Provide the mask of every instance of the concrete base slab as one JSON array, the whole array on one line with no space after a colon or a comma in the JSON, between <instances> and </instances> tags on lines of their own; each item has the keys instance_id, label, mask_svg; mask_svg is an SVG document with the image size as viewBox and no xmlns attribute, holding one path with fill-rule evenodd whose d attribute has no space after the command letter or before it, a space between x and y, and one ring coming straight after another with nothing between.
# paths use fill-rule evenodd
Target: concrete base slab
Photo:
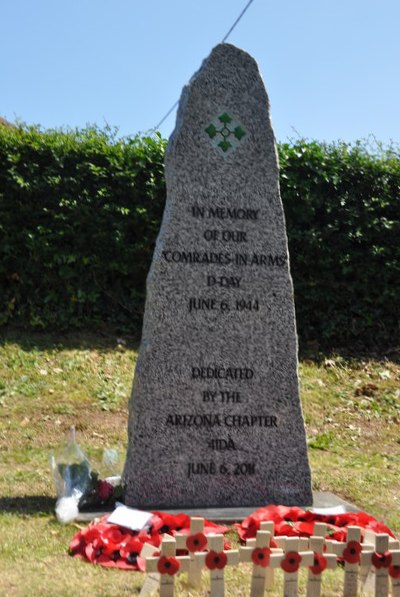
<instances>
[{"instance_id":1,"label":"concrete base slab","mask_svg":"<svg viewBox=\"0 0 400 597\"><path fill-rule=\"evenodd\" d=\"M191 517L194 516L200 516L212 521L222 523L228 523L239 522L261 507L261 505L255 505L245 507L225 508L184 509L184 513ZM330 492L313 492L313 509L327 509L324 513L329 515L329 510L335 510L340 507L343 512L357 512L361 509L349 502ZM76 520L86 522L102 516L110 512L99 512L81 512ZM183 510L163 510L164 512L176 515Z\"/></svg>"},{"instance_id":2,"label":"concrete base slab","mask_svg":"<svg viewBox=\"0 0 400 597\"><path fill-rule=\"evenodd\" d=\"M349 502L330 492L313 492L313 508L337 508L338 506L342 506L346 512L359 512L360 508L350 502Z\"/></svg>"}]
</instances>

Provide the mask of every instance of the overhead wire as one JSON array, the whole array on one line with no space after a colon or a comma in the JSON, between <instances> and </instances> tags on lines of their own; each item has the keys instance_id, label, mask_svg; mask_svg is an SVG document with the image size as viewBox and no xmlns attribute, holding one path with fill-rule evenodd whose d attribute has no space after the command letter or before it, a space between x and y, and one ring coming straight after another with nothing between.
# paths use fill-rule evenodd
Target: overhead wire
<instances>
[{"instance_id":1,"label":"overhead wire","mask_svg":"<svg viewBox=\"0 0 400 597\"><path fill-rule=\"evenodd\" d=\"M228 38L243 17L246 12L254 0L249 0L248 2L237 18L224 37L221 43L225 43ZM160 121L157 125L150 130L150 135L154 134L179 104L179 100L177 100Z\"/></svg>"},{"instance_id":2,"label":"overhead wire","mask_svg":"<svg viewBox=\"0 0 400 597\"><path fill-rule=\"evenodd\" d=\"M225 36L222 41L222 43L225 43L226 40L235 28L242 18L247 10L250 6L254 0L249 0L249 1L238 17Z\"/></svg>"}]
</instances>

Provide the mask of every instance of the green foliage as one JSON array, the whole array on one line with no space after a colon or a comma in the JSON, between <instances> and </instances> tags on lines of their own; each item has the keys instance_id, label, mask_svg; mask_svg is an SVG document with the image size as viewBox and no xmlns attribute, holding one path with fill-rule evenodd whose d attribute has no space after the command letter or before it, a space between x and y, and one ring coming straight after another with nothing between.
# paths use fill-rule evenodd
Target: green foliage
<instances>
[{"instance_id":1,"label":"green foliage","mask_svg":"<svg viewBox=\"0 0 400 597\"><path fill-rule=\"evenodd\" d=\"M140 331L145 291L145 281L162 215L165 197L163 166L165 141L160 138L116 138L114 131L91 128L73 131L41 131L37 128L21 126L14 128L0 127L0 325L11 323L42 329L90 328L94 324L106 323L138 335ZM286 216L299 334L303 345L313 342L324 348L394 346L399 342L398 297L400 293L400 163L398 149L368 151L363 144L324 144L302 141L280 145L281 187Z\"/></svg>"},{"instance_id":2,"label":"green foliage","mask_svg":"<svg viewBox=\"0 0 400 597\"><path fill-rule=\"evenodd\" d=\"M0 324L15 321L36 328L55 328L84 327L96 322L106 322L128 326L129 330L139 329L141 321L145 280L164 204L163 157L165 142L159 138L131 138L116 140L112 133L91 128L80 131L44 131L23 127L12 129L0 128Z\"/></svg>"},{"instance_id":3,"label":"green foliage","mask_svg":"<svg viewBox=\"0 0 400 597\"><path fill-rule=\"evenodd\" d=\"M302 341L318 341L320 345L341 347L351 345L359 348L398 345L399 339L400 257L400 150L378 148L370 154L360 142L353 146L343 143L326 145L313 142L300 141L294 145L280 145L281 186L286 215L299 333Z\"/></svg>"},{"instance_id":4,"label":"green foliage","mask_svg":"<svg viewBox=\"0 0 400 597\"><path fill-rule=\"evenodd\" d=\"M316 436L309 439L307 443L308 447L315 449L323 450L327 450L331 448L335 438L335 434L332 432L328 432L326 433L322 433Z\"/></svg>"}]
</instances>

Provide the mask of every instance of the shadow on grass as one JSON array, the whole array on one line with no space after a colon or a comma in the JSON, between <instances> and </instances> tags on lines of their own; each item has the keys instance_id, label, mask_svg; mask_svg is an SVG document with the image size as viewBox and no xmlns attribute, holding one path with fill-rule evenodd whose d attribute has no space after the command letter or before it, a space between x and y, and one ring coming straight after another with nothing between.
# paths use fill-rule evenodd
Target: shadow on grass
<instances>
[{"instance_id":1,"label":"shadow on grass","mask_svg":"<svg viewBox=\"0 0 400 597\"><path fill-rule=\"evenodd\" d=\"M14 497L0 497L0 513L23 514L31 515L38 514L53 514L56 501L54 498L47 496L18 496Z\"/></svg>"},{"instance_id":2,"label":"shadow on grass","mask_svg":"<svg viewBox=\"0 0 400 597\"><path fill-rule=\"evenodd\" d=\"M83 330L43 332L29 330L11 326L7 326L0 329L0 347L8 343L16 344L25 351L49 350L59 351L64 349L95 350L110 352L123 348L131 350L139 350L140 336L125 333L106 326L92 327L89 331ZM311 360L316 363L322 363L327 357L338 356L348 360L359 360L368 359L383 360L387 359L400 364L400 347L365 347L359 346L335 348L323 347L316 342L302 342L300 337L299 352L299 360Z\"/></svg>"},{"instance_id":3,"label":"shadow on grass","mask_svg":"<svg viewBox=\"0 0 400 597\"><path fill-rule=\"evenodd\" d=\"M366 348L360 347L347 347L324 349L314 349L313 346L303 345L300 344L298 357L300 361L310 361L316 364L320 365L324 362L326 358L334 358L338 357L349 362L353 361L356 362L367 360L384 361L388 360L400 365L400 347L380 347L382 348L374 347Z\"/></svg>"},{"instance_id":4,"label":"shadow on grass","mask_svg":"<svg viewBox=\"0 0 400 597\"><path fill-rule=\"evenodd\" d=\"M0 330L0 346L10 343L16 344L25 351L38 350L51 350L74 349L88 350L93 349L104 351L113 351L120 347L137 350L139 346L139 338L135 336L104 327L87 331L64 331L44 332L28 330L14 327L5 327Z\"/></svg>"}]
</instances>

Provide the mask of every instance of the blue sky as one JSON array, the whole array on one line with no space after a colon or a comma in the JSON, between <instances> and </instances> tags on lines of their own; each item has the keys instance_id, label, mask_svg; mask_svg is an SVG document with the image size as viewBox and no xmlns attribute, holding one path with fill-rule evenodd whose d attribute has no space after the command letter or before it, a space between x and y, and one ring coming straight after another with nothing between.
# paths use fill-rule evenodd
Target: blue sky
<instances>
[{"instance_id":1,"label":"blue sky","mask_svg":"<svg viewBox=\"0 0 400 597\"><path fill-rule=\"evenodd\" d=\"M210 51L224 36L248 0L67 0L0 0L0 53L2 60L0 91L0 114L13 121L17 118L30 124L37 123L46 128L84 126L88 123L116 125L122 135L132 135L154 127L179 97L182 88ZM255 0L228 41L250 52L258 61L270 98L273 124L278 140L283 141L301 136L310 139L352 141L372 135L382 141L400 141L400 33L400 0ZM168 136L173 129L175 118L174 113L161 128L162 135Z\"/></svg>"}]
</instances>

